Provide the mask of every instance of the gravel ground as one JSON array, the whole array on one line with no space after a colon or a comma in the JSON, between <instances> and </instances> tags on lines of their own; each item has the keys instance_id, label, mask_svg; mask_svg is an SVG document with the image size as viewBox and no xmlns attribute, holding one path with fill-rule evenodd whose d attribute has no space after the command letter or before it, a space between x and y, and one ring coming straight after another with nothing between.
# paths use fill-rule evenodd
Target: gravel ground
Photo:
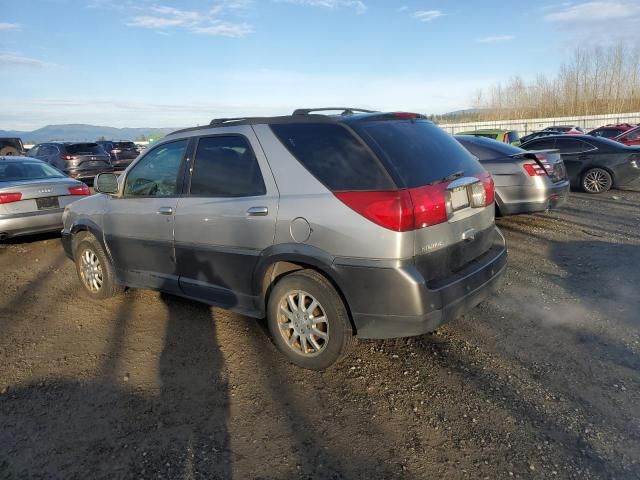
<instances>
[{"instance_id":1,"label":"gravel ground","mask_svg":"<svg viewBox=\"0 0 640 480\"><path fill-rule=\"evenodd\" d=\"M66 259L56 236L40 237L0 245L0 478L276 478L405 478L409 479L520 478L628 479L640 477L640 191L619 191L596 197L573 193L567 205L556 212L498 220L510 246L510 266L499 294L433 335L408 339L360 342L351 358L323 373L300 370L285 363L268 339L263 324L238 315L150 291L131 290L116 299L100 303L82 297L72 263Z\"/></svg>"}]
</instances>

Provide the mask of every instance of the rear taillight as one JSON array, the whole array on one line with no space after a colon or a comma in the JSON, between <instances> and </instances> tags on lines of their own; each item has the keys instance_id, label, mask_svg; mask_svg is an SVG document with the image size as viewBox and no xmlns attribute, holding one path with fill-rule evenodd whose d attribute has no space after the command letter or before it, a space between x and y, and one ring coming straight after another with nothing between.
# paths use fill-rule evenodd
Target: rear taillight
<instances>
[{"instance_id":1,"label":"rear taillight","mask_svg":"<svg viewBox=\"0 0 640 480\"><path fill-rule=\"evenodd\" d=\"M61 155L61 159L66 161L75 160L76 158L76 157L69 155Z\"/></svg>"},{"instance_id":2,"label":"rear taillight","mask_svg":"<svg viewBox=\"0 0 640 480\"><path fill-rule=\"evenodd\" d=\"M396 191L335 192L336 197L353 210L375 223L393 231L404 232L446 222L450 218L446 204L446 184L437 184Z\"/></svg>"},{"instance_id":3,"label":"rear taillight","mask_svg":"<svg viewBox=\"0 0 640 480\"><path fill-rule=\"evenodd\" d=\"M488 172L484 174L478 175L478 177L484 186L485 198L485 206L488 206L494 203L495 197L495 186L494 181L492 177Z\"/></svg>"},{"instance_id":4,"label":"rear taillight","mask_svg":"<svg viewBox=\"0 0 640 480\"><path fill-rule=\"evenodd\" d=\"M417 229L446 222L451 214L450 208L447 208L447 193L446 188L447 186L444 182L439 184L417 187L409 190L410 197L413 205L414 229Z\"/></svg>"},{"instance_id":5,"label":"rear taillight","mask_svg":"<svg viewBox=\"0 0 640 480\"><path fill-rule=\"evenodd\" d=\"M68 187L69 194L72 195L77 196L81 196L90 195L91 193L87 185L80 185L82 186L78 186Z\"/></svg>"},{"instance_id":6,"label":"rear taillight","mask_svg":"<svg viewBox=\"0 0 640 480\"><path fill-rule=\"evenodd\" d=\"M398 191L373 191L335 192L337 198L350 208L366 218L379 225L394 231L408 231L414 229L413 207L408 189Z\"/></svg>"},{"instance_id":7,"label":"rear taillight","mask_svg":"<svg viewBox=\"0 0 640 480\"><path fill-rule=\"evenodd\" d=\"M18 192L13 192L11 193L0 193L0 204L3 204L17 202L21 200L22 198L22 194Z\"/></svg>"},{"instance_id":8,"label":"rear taillight","mask_svg":"<svg viewBox=\"0 0 640 480\"><path fill-rule=\"evenodd\" d=\"M523 165L524 170L528 173L529 176L546 176L547 174L546 170L540 165L537 163L529 163Z\"/></svg>"}]
</instances>

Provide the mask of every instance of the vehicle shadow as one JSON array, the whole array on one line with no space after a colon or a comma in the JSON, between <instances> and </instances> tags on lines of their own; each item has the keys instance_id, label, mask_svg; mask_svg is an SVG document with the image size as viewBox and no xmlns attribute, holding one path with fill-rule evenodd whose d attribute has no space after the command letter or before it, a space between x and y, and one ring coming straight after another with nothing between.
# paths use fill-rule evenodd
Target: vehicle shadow
<instances>
[{"instance_id":1,"label":"vehicle shadow","mask_svg":"<svg viewBox=\"0 0 640 480\"><path fill-rule=\"evenodd\" d=\"M167 312L165 318L144 315L144 298L129 291L124 294L115 316L104 354L95 375L88 379L46 379L11 389L0 396L0 477L7 478L206 478L226 479L232 477L232 456L227 425L229 418L229 394L224 359L218 344L214 315L209 306L164 294L158 295ZM140 335L140 327L159 334L164 328L164 343L158 360L157 381L134 385L133 376L126 369L131 367L132 336ZM198 268L209 268L205 261Z\"/></svg>"}]
</instances>

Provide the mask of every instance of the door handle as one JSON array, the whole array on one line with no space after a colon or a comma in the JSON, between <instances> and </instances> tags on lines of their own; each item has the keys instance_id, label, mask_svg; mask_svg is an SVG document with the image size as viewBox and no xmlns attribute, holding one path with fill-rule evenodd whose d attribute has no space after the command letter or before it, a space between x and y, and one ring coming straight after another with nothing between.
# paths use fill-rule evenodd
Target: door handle
<instances>
[{"instance_id":1,"label":"door handle","mask_svg":"<svg viewBox=\"0 0 640 480\"><path fill-rule=\"evenodd\" d=\"M171 207L160 207L157 213L161 215L172 215L173 213L173 208Z\"/></svg>"},{"instance_id":2,"label":"door handle","mask_svg":"<svg viewBox=\"0 0 640 480\"><path fill-rule=\"evenodd\" d=\"M246 212L248 216L267 216L268 214L268 208L264 206L259 206L261 207L253 207L249 208Z\"/></svg>"}]
</instances>

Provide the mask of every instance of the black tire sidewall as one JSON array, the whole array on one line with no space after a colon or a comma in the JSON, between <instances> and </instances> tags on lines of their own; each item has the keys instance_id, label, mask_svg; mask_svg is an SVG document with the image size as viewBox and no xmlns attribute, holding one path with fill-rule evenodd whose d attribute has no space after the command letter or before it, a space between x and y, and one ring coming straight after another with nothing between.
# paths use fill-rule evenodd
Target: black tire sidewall
<instances>
[{"instance_id":1,"label":"black tire sidewall","mask_svg":"<svg viewBox=\"0 0 640 480\"><path fill-rule=\"evenodd\" d=\"M285 277L277 283L271 292L267 307L267 322L272 339L280 351L293 363L303 368L314 370L320 370L325 369L337 362L343 355L347 338L353 335L346 310L341 298L328 281L319 281L312 277L299 273L294 273ZM320 354L310 357L306 357L293 351L287 344L279 330L277 318L279 305L283 295L292 290L303 290L313 296L322 306L329 321L329 338L327 346Z\"/></svg>"},{"instance_id":2,"label":"black tire sidewall","mask_svg":"<svg viewBox=\"0 0 640 480\"><path fill-rule=\"evenodd\" d=\"M95 238L90 236L80 240L75 249L74 258L79 281L85 294L94 299L104 299L113 296L115 283L114 282L113 273L109 261L100 244ZM82 278L81 271L81 256L88 248L95 253L99 260L102 268L103 282L102 287L98 292L94 292L88 289Z\"/></svg>"},{"instance_id":3,"label":"black tire sidewall","mask_svg":"<svg viewBox=\"0 0 640 480\"><path fill-rule=\"evenodd\" d=\"M593 167L595 168L591 168L584 172L581 179L581 186L583 191L590 194L598 194L605 193L610 190L613 186L613 179L611 174L606 170L602 168L598 167ZM608 176L609 181L608 188L599 192L590 191L586 188L585 183L587 175L593 171L598 171L602 172Z\"/></svg>"}]
</instances>

